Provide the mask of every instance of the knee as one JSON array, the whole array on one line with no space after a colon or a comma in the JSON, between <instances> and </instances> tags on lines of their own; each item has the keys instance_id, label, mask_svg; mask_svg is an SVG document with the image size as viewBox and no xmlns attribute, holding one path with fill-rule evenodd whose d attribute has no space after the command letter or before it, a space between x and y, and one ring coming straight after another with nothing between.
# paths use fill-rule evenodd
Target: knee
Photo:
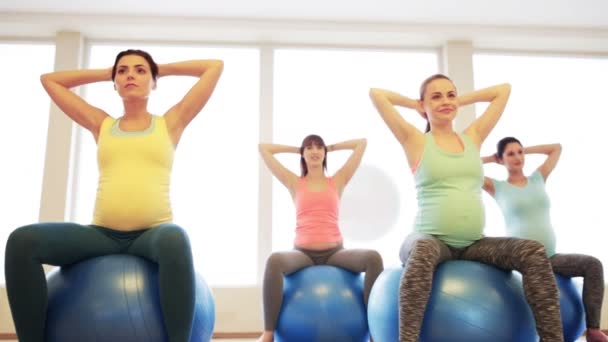
<instances>
[{"instance_id":1,"label":"knee","mask_svg":"<svg viewBox=\"0 0 608 342\"><path fill-rule=\"evenodd\" d=\"M416 243L409 258L428 260L429 261L438 259L440 252L440 246L433 240L424 239L416 242Z\"/></svg>"},{"instance_id":2,"label":"knee","mask_svg":"<svg viewBox=\"0 0 608 342\"><path fill-rule=\"evenodd\" d=\"M280 270L283 263L283 257L280 252L276 252L274 253L273 253L267 258L266 263L266 272L270 272L276 270Z\"/></svg>"},{"instance_id":3,"label":"knee","mask_svg":"<svg viewBox=\"0 0 608 342\"><path fill-rule=\"evenodd\" d=\"M592 273L596 275L600 275L603 280L603 266L600 260L594 257L590 257L588 263L588 268L587 272Z\"/></svg>"},{"instance_id":4,"label":"knee","mask_svg":"<svg viewBox=\"0 0 608 342\"><path fill-rule=\"evenodd\" d=\"M159 238L160 244L164 247L172 249L190 249L190 243L188 235L186 231L182 228L176 225L172 224L168 224L154 228L160 230L159 234Z\"/></svg>"},{"instance_id":5,"label":"knee","mask_svg":"<svg viewBox=\"0 0 608 342\"><path fill-rule=\"evenodd\" d=\"M531 257L535 258L548 259L546 252L546 250L543 244L537 241L533 240L521 240L525 242L523 242L523 246L522 250L523 250L524 257Z\"/></svg>"},{"instance_id":6,"label":"knee","mask_svg":"<svg viewBox=\"0 0 608 342\"><path fill-rule=\"evenodd\" d=\"M171 224L167 224L153 229L159 229L157 240L157 247L161 257L172 259L191 259L191 250L189 238L185 230L177 225Z\"/></svg>"},{"instance_id":7,"label":"knee","mask_svg":"<svg viewBox=\"0 0 608 342\"><path fill-rule=\"evenodd\" d=\"M371 250L366 252L367 267L368 270L376 270L380 273L383 269L383 260L381 256L378 252L374 250Z\"/></svg>"},{"instance_id":8,"label":"knee","mask_svg":"<svg viewBox=\"0 0 608 342\"><path fill-rule=\"evenodd\" d=\"M34 230L34 225L24 226L16 229L9 235L6 246L6 251L7 259L12 255L16 253L24 253L35 250L38 242L37 237Z\"/></svg>"}]
</instances>

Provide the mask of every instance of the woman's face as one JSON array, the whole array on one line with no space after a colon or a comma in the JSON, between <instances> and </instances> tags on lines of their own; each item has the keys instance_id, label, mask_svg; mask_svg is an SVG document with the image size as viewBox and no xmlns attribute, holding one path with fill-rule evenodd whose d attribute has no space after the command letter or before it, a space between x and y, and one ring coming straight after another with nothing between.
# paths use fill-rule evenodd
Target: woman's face
<instances>
[{"instance_id":1,"label":"woman's face","mask_svg":"<svg viewBox=\"0 0 608 342\"><path fill-rule=\"evenodd\" d=\"M517 171L522 170L525 162L525 155L522 147L519 143L515 142L511 142L506 145L503 153L501 157L501 162L508 170L513 171Z\"/></svg>"},{"instance_id":2,"label":"woman's face","mask_svg":"<svg viewBox=\"0 0 608 342\"><path fill-rule=\"evenodd\" d=\"M426 112L428 120L437 123L444 121L452 121L455 117L458 109L457 94L456 89L451 81L446 79L437 79L432 81L427 85L422 102L422 109Z\"/></svg>"},{"instance_id":3,"label":"woman's face","mask_svg":"<svg viewBox=\"0 0 608 342\"><path fill-rule=\"evenodd\" d=\"M313 143L313 144L304 147L303 152L303 156L307 166L310 168L315 167L322 167L325 156L325 148L322 146Z\"/></svg>"},{"instance_id":4,"label":"woman's face","mask_svg":"<svg viewBox=\"0 0 608 342\"><path fill-rule=\"evenodd\" d=\"M114 85L119 94L123 99L130 98L135 98L148 97L152 89L155 89L156 83L152 75L149 64L143 57L136 55L125 55L117 63Z\"/></svg>"}]
</instances>

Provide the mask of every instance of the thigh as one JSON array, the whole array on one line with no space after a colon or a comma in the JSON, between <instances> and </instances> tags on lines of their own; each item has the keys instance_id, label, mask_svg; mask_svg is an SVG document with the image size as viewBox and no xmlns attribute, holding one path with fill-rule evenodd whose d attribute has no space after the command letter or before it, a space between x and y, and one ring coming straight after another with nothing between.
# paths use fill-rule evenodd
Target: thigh
<instances>
[{"instance_id":1,"label":"thigh","mask_svg":"<svg viewBox=\"0 0 608 342\"><path fill-rule=\"evenodd\" d=\"M465 249L461 255L461 259L465 260L478 261L483 263L490 264L508 270L521 270L521 267L526 264L530 256L535 255L543 255L545 254L543 245L537 241L524 239L503 237L486 237L477 241Z\"/></svg>"},{"instance_id":2,"label":"thigh","mask_svg":"<svg viewBox=\"0 0 608 342\"><path fill-rule=\"evenodd\" d=\"M408 236L404 241L400 249L400 258L403 265L407 265L409 259L412 255L412 253L424 253L437 259L436 264L443 262L452 258L452 253L445 243L441 242L439 239L432 235L414 232L408 235Z\"/></svg>"},{"instance_id":3,"label":"thigh","mask_svg":"<svg viewBox=\"0 0 608 342\"><path fill-rule=\"evenodd\" d=\"M549 260L555 273L568 277L579 277L584 276L589 268L594 267L599 263L598 259L592 256L580 254L554 254Z\"/></svg>"},{"instance_id":4,"label":"thigh","mask_svg":"<svg viewBox=\"0 0 608 342\"><path fill-rule=\"evenodd\" d=\"M134 240L127 250L126 253L144 257L153 261L158 262L161 257L168 256L181 256L191 258L191 248L187 232L179 226L171 223L166 223L149 229Z\"/></svg>"},{"instance_id":5,"label":"thigh","mask_svg":"<svg viewBox=\"0 0 608 342\"><path fill-rule=\"evenodd\" d=\"M302 252L297 250L288 251L276 252L271 254L267 261L266 268L266 272L279 271L284 275L288 275L301 269L307 267L314 265L313 261L309 256Z\"/></svg>"},{"instance_id":6,"label":"thigh","mask_svg":"<svg viewBox=\"0 0 608 342\"><path fill-rule=\"evenodd\" d=\"M367 269L367 265L374 264L382 264L382 260L381 257L377 251L368 249L341 249L328 258L327 265L337 266L348 270L352 272L363 272Z\"/></svg>"},{"instance_id":7,"label":"thigh","mask_svg":"<svg viewBox=\"0 0 608 342\"><path fill-rule=\"evenodd\" d=\"M117 253L120 246L112 239L94 227L72 223L56 222L58 223L40 223L26 226L19 228L12 233L7 242L7 254L14 250L20 254L25 253L31 255L41 263L60 266L77 262L84 259L101 255Z\"/></svg>"}]
</instances>

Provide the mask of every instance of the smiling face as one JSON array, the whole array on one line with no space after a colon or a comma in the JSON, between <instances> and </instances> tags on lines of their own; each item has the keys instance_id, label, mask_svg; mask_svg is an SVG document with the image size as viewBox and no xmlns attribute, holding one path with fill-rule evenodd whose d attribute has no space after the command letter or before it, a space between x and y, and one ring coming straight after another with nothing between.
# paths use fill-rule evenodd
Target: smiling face
<instances>
[{"instance_id":1,"label":"smiling face","mask_svg":"<svg viewBox=\"0 0 608 342\"><path fill-rule=\"evenodd\" d=\"M327 153L327 148L322 138L317 135L308 135L303 141L300 148L300 152L301 158L300 157L301 175L305 177L308 173L309 169L320 168L326 171L327 165L326 155Z\"/></svg>"},{"instance_id":2,"label":"smiling face","mask_svg":"<svg viewBox=\"0 0 608 342\"><path fill-rule=\"evenodd\" d=\"M115 88L123 99L134 97L142 97L147 98L152 90L156 87L156 83L150 65L146 59L141 56L133 54L129 54L121 57L117 62L115 66L114 83Z\"/></svg>"},{"instance_id":3,"label":"smiling face","mask_svg":"<svg viewBox=\"0 0 608 342\"><path fill-rule=\"evenodd\" d=\"M315 143L309 145L304 147L302 155L306 163L309 168L316 167L322 167L323 163L325 159L325 147Z\"/></svg>"},{"instance_id":4,"label":"smiling face","mask_svg":"<svg viewBox=\"0 0 608 342\"><path fill-rule=\"evenodd\" d=\"M456 115L458 109L457 92L453 83L448 78L437 78L427 83L423 90L422 94L421 105L427 116L427 119L433 124L444 124L447 122L452 122Z\"/></svg>"}]
</instances>

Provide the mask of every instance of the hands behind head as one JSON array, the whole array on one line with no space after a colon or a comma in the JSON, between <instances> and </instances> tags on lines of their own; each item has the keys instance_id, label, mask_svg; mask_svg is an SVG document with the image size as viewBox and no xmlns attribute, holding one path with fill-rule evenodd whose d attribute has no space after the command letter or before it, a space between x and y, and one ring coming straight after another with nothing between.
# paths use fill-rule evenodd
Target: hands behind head
<instances>
[{"instance_id":1,"label":"hands behind head","mask_svg":"<svg viewBox=\"0 0 608 342\"><path fill-rule=\"evenodd\" d=\"M485 163L495 163L499 164L500 162L496 154L491 154L493 155L487 155L489 156L482 157L482 162Z\"/></svg>"},{"instance_id":2,"label":"hands behind head","mask_svg":"<svg viewBox=\"0 0 608 342\"><path fill-rule=\"evenodd\" d=\"M423 119L428 120L427 114L426 113L423 107L422 102L423 101L416 101L416 107L414 108Z\"/></svg>"}]
</instances>

